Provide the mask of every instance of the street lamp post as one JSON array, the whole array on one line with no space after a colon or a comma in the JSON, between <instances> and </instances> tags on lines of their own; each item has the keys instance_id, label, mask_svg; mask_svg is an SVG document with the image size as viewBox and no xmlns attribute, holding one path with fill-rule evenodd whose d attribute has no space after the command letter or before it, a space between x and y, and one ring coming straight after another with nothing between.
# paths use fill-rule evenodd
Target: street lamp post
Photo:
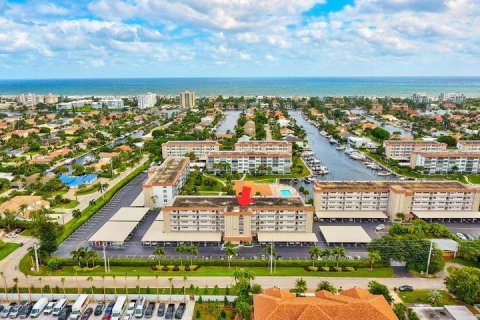
<instances>
[{"instance_id":1,"label":"street lamp post","mask_svg":"<svg viewBox=\"0 0 480 320\"><path fill-rule=\"evenodd\" d=\"M106 251L106 246L104 243L103 248L103 255L104 261L105 273L108 272L107 262Z\"/></svg>"},{"instance_id":2,"label":"street lamp post","mask_svg":"<svg viewBox=\"0 0 480 320\"><path fill-rule=\"evenodd\" d=\"M38 244L36 243L34 243L33 248L34 248L35 260L36 268L36 272L39 272L39 268L38 251Z\"/></svg>"}]
</instances>

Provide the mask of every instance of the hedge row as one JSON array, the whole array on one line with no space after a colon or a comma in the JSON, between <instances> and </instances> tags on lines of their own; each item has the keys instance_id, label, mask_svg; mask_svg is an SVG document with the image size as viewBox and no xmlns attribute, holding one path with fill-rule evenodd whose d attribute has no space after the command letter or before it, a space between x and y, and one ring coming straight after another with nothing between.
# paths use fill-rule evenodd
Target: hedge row
<instances>
[{"instance_id":1,"label":"hedge row","mask_svg":"<svg viewBox=\"0 0 480 320\"><path fill-rule=\"evenodd\" d=\"M146 267L153 268L159 263L157 259L112 258L110 261L110 266L117 266ZM232 260L230 264L234 267L269 267L269 260ZM279 267L304 267L312 264L312 260L278 260L275 264ZM340 260L338 263L340 267L346 267L363 268L371 266L368 260ZM192 264L200 266L228 266L228 260L215 259L207 260L194 259ZM70 258L51 258L58 260L60 266L72 266L79 265L77 261ZM315 266L322 267L336 267L338 261L332 260L327 261L318 261ZM180 265L180 259L161 259L161 265ZM90 265L94 262L99 265L103 264L103 259L97 259L94 261L90 260ZM385 267L389 265L379 262L374 264L374 267ZM188 265L191 261L183 259L183 264Z\"/></svg>"}]
</instances>

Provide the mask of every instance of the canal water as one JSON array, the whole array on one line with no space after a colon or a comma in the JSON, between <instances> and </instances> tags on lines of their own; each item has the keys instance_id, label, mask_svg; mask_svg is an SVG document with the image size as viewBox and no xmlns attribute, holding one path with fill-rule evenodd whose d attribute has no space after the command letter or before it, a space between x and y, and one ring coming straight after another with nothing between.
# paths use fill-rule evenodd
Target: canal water
<instances>
[{"instance_id":1,"label":"canal water","mask_svg":"<svg viewBox=\"0 0 480 320\"><path fill-rule=\"evenodd\" d=\"M234 133L234 129L237 122L240 116L241 112L242 111L235 111L231 110L233 111L227 111L225 112L225 116L224 118L217 128L216 132L219 133L226 133L229 129L230 133Z\"/></svg>"},{"instance_id":2,"label":"canal water","mask_svg":"<svg viewBox=\"0 0 480 320\"><path fill-rule=\"evenodd\" d=\"M336 145L330 144L329 140L320 134L319 130L312 124L305 120L302 116L301 111L289 111L291 118L295 119L298 125L304 128L307 134L307 139L311 149L317 159L321 161L323 165L327 166L330 173L318 178L320 180L385 180L396 179L392 176L378 176L377 171L367 168L362 161L354 160L342 151L336 150Z\"/></svg>"}]
</instances>

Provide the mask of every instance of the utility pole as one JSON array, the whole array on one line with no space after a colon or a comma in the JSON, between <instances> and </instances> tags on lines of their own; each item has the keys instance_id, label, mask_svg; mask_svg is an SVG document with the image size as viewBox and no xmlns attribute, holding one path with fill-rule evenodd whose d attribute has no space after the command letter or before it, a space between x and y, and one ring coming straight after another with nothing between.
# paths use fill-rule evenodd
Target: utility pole
<instances>
[{"instance_id":1,"label":"utility pole","mask_svg":"<svg viewBox=\"0 0 480 320\"><path fill-rule=\"evenodd\" d=\"M429 267L431 260L431 256L433 248L433 243L430 239L430 245L428 258L427 263L426 271L427 277L429 272Z\"/></svg>"},{"instance_id":2,"label":"utility pole","mask_svg":"<svg viewBox=\"0 0 480 320\"><path fill-rule=\"evenodd\" d=\"M34 250L35 256L36 272L39 272L39 268L38 251L38 244L36 243L35 242L33 246Z\"/></svg>"}]
</instances>

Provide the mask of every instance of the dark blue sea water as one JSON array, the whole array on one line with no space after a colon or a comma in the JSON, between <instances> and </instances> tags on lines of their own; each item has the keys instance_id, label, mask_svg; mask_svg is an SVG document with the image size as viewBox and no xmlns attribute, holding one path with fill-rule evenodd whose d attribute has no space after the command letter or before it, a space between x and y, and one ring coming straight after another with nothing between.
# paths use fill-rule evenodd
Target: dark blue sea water
<instances>
[{"instance_id":1,"label":"dark blue sea water","mask_svg":"<svg viewBox=\"0 0 480 320\"><path fill-rule=\"evenodd\" d=\"M416 91L425 91L430 96L437 96L441 92L459 92L471 97L480 97L480 77L337 77L330 78L149 78L143 79L139 78L129 79L125 78L117 79L59 79L37 80L0 80L0 94L7 95L17 94L30 92L40 94L54 93L65 95L131 95L148 92L153 92L158 94L175 95L184 90L195 91L198 96L223 95L247 96L264 95L289 96L351 96L355 95L372 96L397 96L402 97L409 96Z\"/></svg>"}]
</instances>

